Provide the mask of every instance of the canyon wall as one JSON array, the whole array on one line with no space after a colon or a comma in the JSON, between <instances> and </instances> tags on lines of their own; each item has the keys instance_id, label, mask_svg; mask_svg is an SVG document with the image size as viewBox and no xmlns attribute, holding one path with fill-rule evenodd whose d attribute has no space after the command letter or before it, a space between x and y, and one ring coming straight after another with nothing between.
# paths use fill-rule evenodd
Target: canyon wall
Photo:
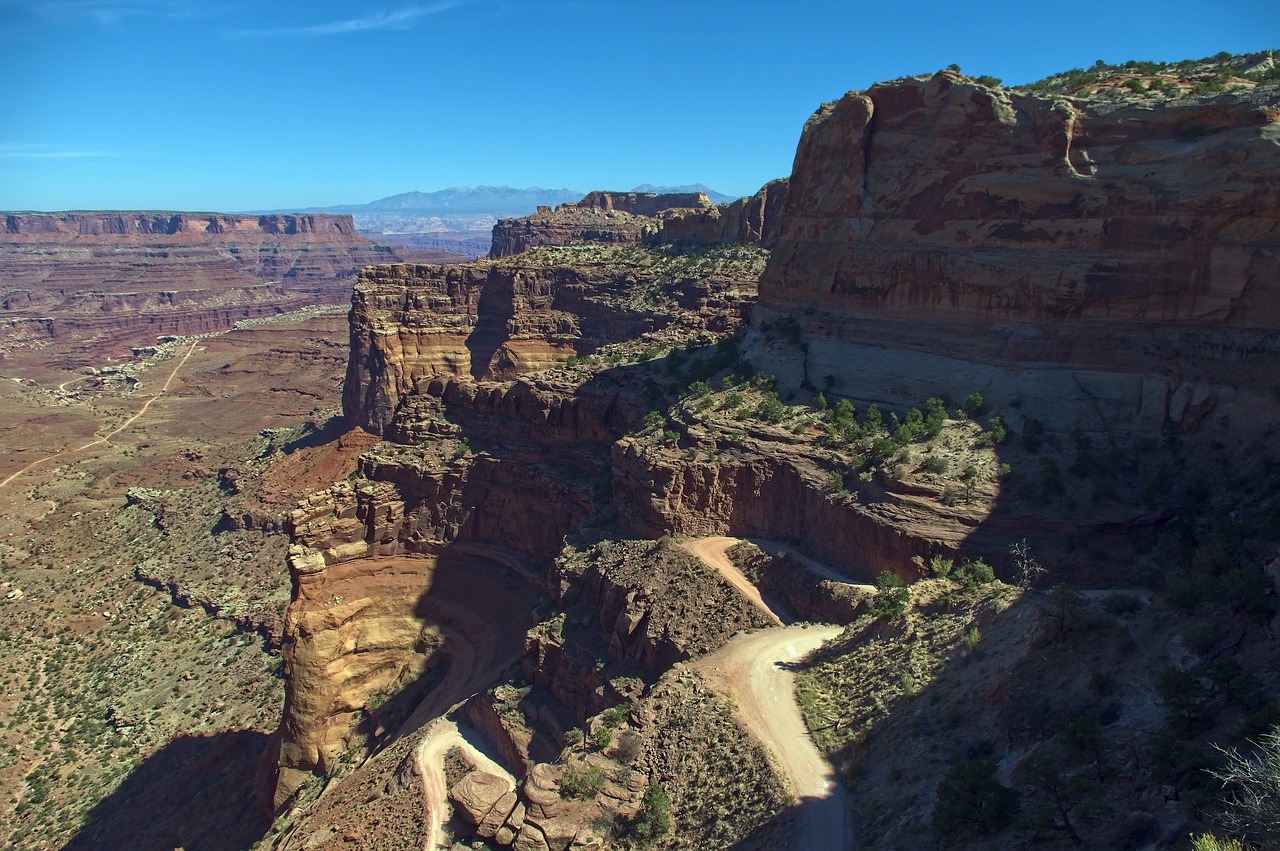
<instances>
[{"instance_id":1,"label":"canyon wall","mask_svg":"<svg viewBox=\"0 0 1280 851\"><path fill-rule=\"evenodd\" d=\"M163 334L200 333L224 329L237 320L273 314L310 304L345 303L358 270L369 264L399 259L392 249L369 243L357 234L349 215L241 215L138 212L6 213L0 233L0 316L14 345L39 345L44 339L91 340L108 343Z\"/></svg>"},{"instance_id":2,"label":"canyon wall","mask_svg":"<svg viewBox=\"0 0 1280 851\"><path fill-rule=\"evenodd\" d=\"M520 257L452 266L383 265L365 268L356 284L352 302L351 351L343 399L346 416L369 431L380 432L390 420L401 398L412 392L418 381L439 373L469 375L476 379L499 380L546 368L573 356L588 355L607 343L628 340L675 325L687 329L730 330L745 320L755 283L732 273L698 274L671 272L643 257L626 261L611 255L601 259L564 257L541 261Z\"/></svg>"},{"instance_id":3,"label":"canyon wall","mask_svg":"<svg viewBox=\"0 0 1280 851\"><path fill-rule=\"evenodd\" d=\"M760 286L760 320L794 314L804 327L809 350L778 365L786 377L833 375L838 393L900 406L955 387L971 387L1004 404L1018 404L1062 428L1158 430L1170 419L1193 431L1208 410L1258 422L1258 388L1233 376L1247 358L1271 360L1280 350L1280 98L1275 84L1213 97L1105 102L1033 95L982 86L949 71L931 77L880 84L821 107L806 124L796 154L781 231ZM1186 418L1190 396L1200 398L1199 414Z\"/></svg>"},{"instance_id":4,"label":"canyon wall","mask_svg":"<svg viewBox=\"0 0 1280 851\"><path fill-rule=\"evenodd\" d=\"M660 243L688 241L709 244L728 243L742 245L756 245L769 249L773 248L779 238L788 191L788 180L781 179L768 182L755 195L706 209L685 211L663 219L652 241Z\"/></svg>"},{"instance_id":5,"label":"canyon wall","mask_svg":"<svg viewBox=\"0 0 1280 851\"><path fill-rule=\"evenodd\" d=\"M578 202L563 204L554 209L543 207L535 214L525 218L501 220L494 228L490 257L496 258L514 255L540 245L563 245L580 242L597 242L621 244L641 242L656 244L679 242L750 245L771 248L778 236L787 194L787 180L775 180L765 185L754 195L726 204L712 205L705 194L651 194L592 192Z\"/></svg>"}]
</instances>

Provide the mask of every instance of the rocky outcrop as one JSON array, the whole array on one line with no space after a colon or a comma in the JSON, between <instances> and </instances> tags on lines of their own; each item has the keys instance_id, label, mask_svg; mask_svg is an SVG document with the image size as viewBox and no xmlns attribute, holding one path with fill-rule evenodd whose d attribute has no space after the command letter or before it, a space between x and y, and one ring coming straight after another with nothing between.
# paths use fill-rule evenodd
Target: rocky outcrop
<instances>
[{"instance_id":1,"label":"rocky outcrop","mask_svg":"<svg viewBox=\"0 0 1280 851\"><path fill-rule=\"evenodd\" d=\"M638 536L670 534L695 536L720 535L800 540L814 557L843 571L853 582L871 582L884 569L915 579L912 566L938 551L952 551L971 540L974 530L971 518L941 515L931 506L890 498L866 503L838 498L825 488L822 474L804 449L789 450L786 446L734 446L724 441L715 445L715 461L699 461L640 438L624 438L613 445L613 507Z\"/></svg>"},{"instance_id":2,"label":"rocky outcrop","mask_svg":"<svg viewBox=\"0 0 1280 851\"><path fill-rule=\"evenodd\" d=\"M788 189L788 180L782 179L768 182L755 195L706 209L688 211L663 219L653 240L660 243L695 242L715 244L757 245L771 250L779 237Z\"/></svg>"},{"instance_id":3,"label":"rocky outcrop","mask_svg":"<svg viewBox=\"0 0 1280 851\"><path fill-rule=\"evenodd\" d=\"M5 214L0 236L0 319L10 326L6 334L15 339L91 339L107 342L145 335L203 333L227 328L234 322L318 303L337 304L347 300L352 280L363 265L399 259L392 249L373 245L357 235L350 216L320 215L243 215L132 212L101 213Z\"/></svg>"},{"instance_id":4,"label":"rocky outcrop","mask_svg":"<svg viewBox=\"0 0 1280 851\"><path fill-rule=\"evenodd\" d=\"M1199 419L1181 401L1189 393L1237 421L1258 419L1247 381L1231 380L1240 358L1280 351L1280 95L1274 83L1246 93L1170 100L1088 101L988 88L946 71L932 77L883 83L824 106L808 121L797 150L781 233L761 282L760 321L791 313L804 325L808 350L780 369L791 377L830 374L846 381L837 392L899 405L956 386L975 388L1002 403L1016 403L1060 428L1159 430L1170 418L1193 430ZM1176 361L1184 353L1202 356L1193 375Z\"/></svg>"},{"instance_id":5,"label":"rocky outcrop","mask_svg":"<svg viewBox=\"0 0 1280 851\"><path fill-rule=\"evenodd\" d=\"M706 195L701 193L674 194L591 192L579 202L561 204L553 210L549 207L540 207L532 217L500 220L494 228L490 257L497 258L518 254L539 245L564 245L577 242L636 243L657 233L663 219L689 212L715 209Z\"/></svg>"},{"instance_id":6,"label":"rocky outcrop","mask_svg":"<svg viewBox=\"0 0 1280 851\"><path fill-rule=\"evenodd\" d=\"M612 255L596 258L556 257L543 264L517 258L453 266L375 266L362 271L352 299L351 354L343 395L345 416L369 431L380 432L390 421L400 403L422 379L437 375L468 375L477 379L508 379L597 351L602 346L671 327L725 331L740 325L749 307L754 282L733 270L704 274L670 269L665 256L644 253L628 260Z\"/></svg>"}]
</instances>

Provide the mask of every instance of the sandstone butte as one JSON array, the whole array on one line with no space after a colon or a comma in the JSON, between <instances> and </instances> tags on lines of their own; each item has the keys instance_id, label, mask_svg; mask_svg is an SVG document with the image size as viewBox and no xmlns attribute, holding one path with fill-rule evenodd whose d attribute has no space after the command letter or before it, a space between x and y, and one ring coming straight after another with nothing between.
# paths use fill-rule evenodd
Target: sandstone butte
<instances>
[{"instance_id":1,"label":"sandstone butte","mask_svg":"<svg viewBox=\"0 0 1280 851\"><path fill-rule=\"evenodd\" d=\"M886 569L909 573L930 553L978 549L997 520L891 492L867 503L834 500L811 456L762 430L713 435L671 408L682 451L664 450L634 436L664 386L640 368L541 370L607 344L676 327L675 315L627 301L627 291L654 283L635 270L549 263L528 246L576 241L643 242L660 234L771 245L744 351L788 389L825 383L837 394L902 410L928 396L981 392L997 407L1040 419L1050 430L1155 435L1171 428L1201 442L1211 413L1258 435L1277 417L1270 359L1280 346L1280 98L1274 84L1243 93L1138 103L1020 94L945 73L873 86L821 107L805 125L788 184L771 184L731 215L698 202L679 215L606 196L497 226L493 260L458 266L374 266L362 272L353 301L344 413L387 441L363 457L358 478L312 497L292 515L290 565L295 587L285 648L288 697L262 791L271 810L287 807L308 774L329 770L355 739L354 717L370 695L396 685L435 642L413 603L426 592L400 557L434 558L445 547L472 548L506 560L554 602L587 601L613 660L640 663L647 678L693 650L652 639L659 604L636 587L547 568L567 537L595 522L608 522L619 536L654 537L667 533L788 538L856 580ZM622 698L588 670L564 665L559 643L530 639L523 675L549 692L528 725L577 722ZM684 330L732 331L752 308L751 280L668 281L694 319ZM488 705L476 710L505 751L530 761L538 737ZM789 343L764 332L782 319L799 328ZM746 626L750 615L736 614L724 622ZM364 649L388 663L371 668Z\"/></svg>"},{"instance_id":2,"label":"sandstone butte","mask_svg":"<svg viewBox=\"0 0 1280 851\"><path fill-rule=\"evenodd\" d=\"M237 320L271 315L308 305L344 303L349 297L351 281L363 266L400 259L393 249L372 244L357 234L350 215L237 215L173 212L4 213L0 237L0 317L9 345L52 339L93 341L106 344L125 339L140 329L156 334L191 334L226 329Z\"/></svg>"}]
</instances>

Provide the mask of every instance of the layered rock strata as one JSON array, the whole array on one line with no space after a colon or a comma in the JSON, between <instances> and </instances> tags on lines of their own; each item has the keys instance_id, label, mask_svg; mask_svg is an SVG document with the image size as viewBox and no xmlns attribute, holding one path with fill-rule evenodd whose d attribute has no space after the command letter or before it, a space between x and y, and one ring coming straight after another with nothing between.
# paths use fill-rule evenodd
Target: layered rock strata
<instances>
[{"instance_id":1,"label":"layered rock strata","mask_svg":"<svg viewBox=\"0 0 1280 851\"><path fill-rule=\"evenodd\" d=\"M651 240L661 243L687 241L708 244L731 243L741 245L757 245L771 250L779 237L788 190L788 180L781 179L769 182L754 195L706 209L683 212L663 219Z\"/></svg>"},{"instance_id":2,"label":"layered rock strata","mask_svg":"<svg viewBox=\"0 0 1280 851\"><path fill-rule=\"evenodd\" d=\"M144 333L152 335L201 333L225 329L238 320L282 312L309 304L345 302L357 271L365 265L399 259L392 249L371 244L357 234L350 216L318 215L240 216L214 213L107 213L5 214L0 238L0 320L8 324L10 339L32 345L51 338L92 338L108 342Z\"/></svg>"},{"instance_id":3,"label":"layered rock strata","mask_svg":"<svg viewBox=\"0 0 1280 851\"><path fill-rule=\"evenodd\" d=\"M370 431L380 432L419 380L438 374L462 374L478 379L508 379L594 352L608 343L631 339L672 326L719 332L733 329L746 318L755 283L736 270L709 274L671 267L664 256L643 252L628 260L612 252L594 259L586 248L580 257L568 250L539 259L528 257L453 266L375 266L362 271L352 299L351 352L343 399L347 417Z\"/></svg>"},{"instance_id":4,"label":"layered rock strata","mask_svg":"<svg viewBox=\"0 0 1280 851\"><path fill-rule=\"evenodd\" d=\"M545 206L529 217L500 220L494 227L490 257L499 258L519 254L539 245L564 245L577 242L593 242L623 244L640 242L657 233L663 220L680 214L715 209L705 194L668 194L591 192L579 202L561 204L553 210Z\"/></svg>"},{"instance_id":5,"label":"layered rock strata","mask_svg":"<svg viewBox=\"0 0 1280 851\"><path fill-rule=\"evenodd\" d=\"M1247 93L1172 100L1097 102L987 88L949 71L931 77L880 84L823 106L806 124L796 154L781 233L761 283L761 321L794 314L804 327L808 350L779 369L789 377L833 375L842 394L901 405L957 385L971 387L1064 428L1158 430L1170 419L1190 431L1213 409L1236 422L1258 420L1258 392L1232 377L1242 359L1280 354L1280 90L1272 83ZM1185 354L1198 358L1193 371L1178 360Z\"/></svg>"},{"instance_id":6,"label":"layered rock strata","mask_svg":"<svg viewBox=\"0 0 1280 851\"><path fill-rule=\"evenodd\" d=\"M554 209L543 207L531 217L501 220L494 228L490 257L498 258L518 254L536 246L594 242L622 244L643 242L653 244L680 242L749 245L771 248L778 236L787 194L787 180L774 180L762 187L755 195L725 204L712 205L705 194L648 194L593 192L579 202L562 204Z\"/></svg>"}]
</instances>

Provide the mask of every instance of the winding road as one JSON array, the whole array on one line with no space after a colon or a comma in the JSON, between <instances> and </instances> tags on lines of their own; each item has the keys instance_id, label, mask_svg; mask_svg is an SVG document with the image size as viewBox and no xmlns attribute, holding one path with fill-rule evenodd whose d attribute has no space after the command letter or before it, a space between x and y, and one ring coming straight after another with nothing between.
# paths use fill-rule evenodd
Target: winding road
<instances>
[{"instance_id":1,"label":"winding road","mask_svg":"<svg viewBox=\"0 0 1280 851\"><path fill-rule=\"evenodd\" d=\"M841 626L791 626L738 635L716 652L693 663L712 685L734 698L745 724L772 754L799 802L796 833L790 846L798 851L844 851L851 843L846 792L812 742L794 697L794 675L782 665L799 660L842 632ZM770 610L756 588L726 558L725 551L739 539L716 537L688 541L681 545L692 554L697 555L782 625L782 612ZM823 566L820 575L836 576ZM744 590L739 581L751 587Z\"/></svg>"},{"instance_id":2,"label":"winding road","mask_svg":"<svg viewBox=\"0 0 1280 851\"><path fill-rule=\"evenodd\" d=\"M745 725L771 753L797 803L797 826L790 847L798 851L846 851L852 840L846 793L810 738L794 696L794 677L785 664L801 659L842 632L838 626L786 625L794 619L774 601L765 596L726 558L725 551L740 540L736 538L714 537L684 541L681 546L729 581L738 592L772 620L778 627L738 635L716 652L692 663L713 687L734 699ZM455 745L467 751L477 765L507 779L515 789L515 778L476 746L477 735L446 716L430 719L448 708L440 704L442 696L465 694L491 673L469 656L465 640L454 644L460 657L450 659L451 668L437 694L420 705L404 728L410 730L423 725L424 736L415 749L415 757L422 780L427 823L424 851L438 851L441 826L449 814L444 767L444 755ZM848 580L776 542L755 542L770 552L785 550L820 576L844 582Z\"/></svg>"},{"instance_id":3,"label":"winding road","mask_svg":"<svg viewBox=\"0 0 1280 851\"><path fill-rule=\"evenodd\" d=\"M173 380L195 350L199 340L193 340L187 351L180 361L176 364L160 389L146 400L139 410L107 434L81 446L52 453L34 461L12 474L0 482L0 488L7 486L13 481L37 466L46 462L64 455L74 454L98 445L108 443L112 437L126 429L146 413L150 406L168 390Z\"/></svg>"},{"instance_id":4,"label":"winding road","mask_svg":"<svg viewBox=\"0 0 1280 851\"><path fill-rule=\"evenodd\" d=\"M426 817L424 851L436 851L439 847L439 833L441 825L447 820L450 806L447 799L447 784L444 769L445 756L451 748L458 747L467 752L472 762L483 770L507 779L509 791L516 789L516 780L508 771L473 744L476 734L468 728L466 736L456 721L440 717L429 725L415 752L415 757L422 779Z\"/></svg>"}]
</instances>

